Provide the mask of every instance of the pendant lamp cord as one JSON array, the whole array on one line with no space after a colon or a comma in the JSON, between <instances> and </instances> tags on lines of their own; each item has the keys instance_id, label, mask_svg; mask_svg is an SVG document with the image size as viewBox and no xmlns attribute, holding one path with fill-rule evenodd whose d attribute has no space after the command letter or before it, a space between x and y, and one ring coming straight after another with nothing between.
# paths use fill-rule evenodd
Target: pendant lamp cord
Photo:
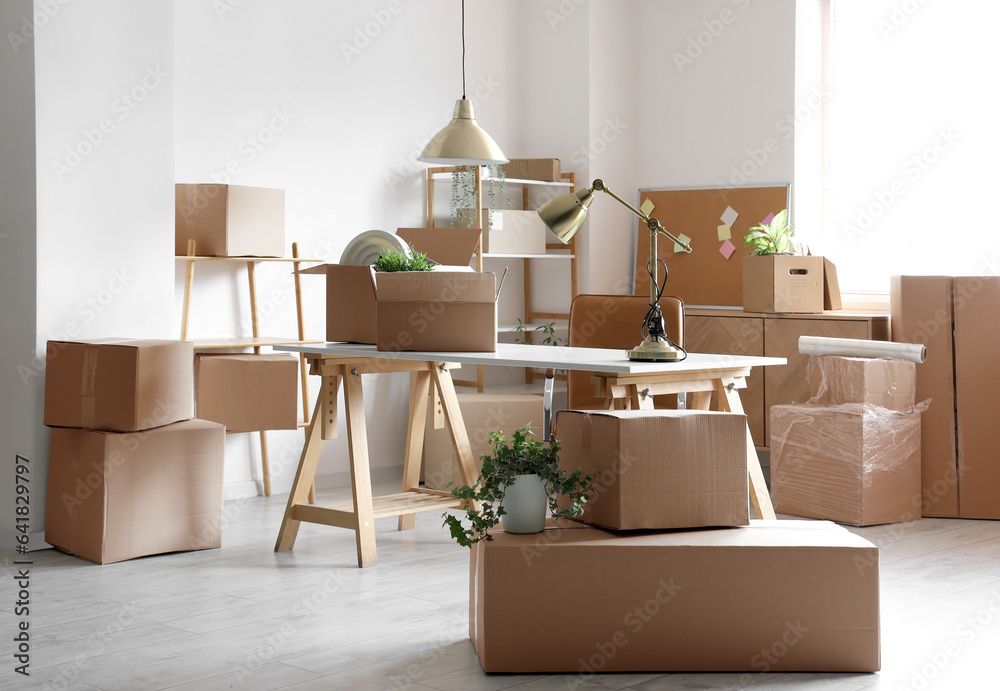
<instances>
[{"instance_id":1,"label":"pendant lamp cord","mask_svg":"<svg viewBox=\"0 0 1000 691\"><path fill-rule=\"evenodd\" d=\"M466 51L465 38L465 0L462 0L462 68L463 90L462 100L466 100L466 81L465 58Z\"/></svg>"}]
</instances>

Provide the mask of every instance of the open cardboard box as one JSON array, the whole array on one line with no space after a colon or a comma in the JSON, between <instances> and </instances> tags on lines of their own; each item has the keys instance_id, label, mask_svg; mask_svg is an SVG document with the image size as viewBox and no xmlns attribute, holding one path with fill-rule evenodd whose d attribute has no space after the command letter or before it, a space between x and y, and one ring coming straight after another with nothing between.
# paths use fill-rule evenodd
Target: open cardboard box
<instances>
[{"instance_id":1,"label":"open cardboard box","mask_svg":"<svg viewBox=\"0 0 1000 691\"><path fill-rule=\"evenodd\" d=\"M392 273L377 272L370 266L326 264L299 271L306 274L323 274L327 276L327 321L326 340L376 344L379 350L467 352L492 352L496 350L496 302L498 291L494 274L465 271L404 272ZM417 249L440 263L467 266L479 241L480 229L402 229L409 232L401 235Z\"/></svg>"},{"instance_id":2,"label":"open cardboard box","mask_svg":"<svg viewBox=\"0 0 1000 691\"><path fill-rule=\"evenodd\" d=\"M766 255L762 256L744 256L743 261L743 306L745 312L774 313L821 313L824 309L824 258L817 256Z\"/></svg>"}]
</instances>

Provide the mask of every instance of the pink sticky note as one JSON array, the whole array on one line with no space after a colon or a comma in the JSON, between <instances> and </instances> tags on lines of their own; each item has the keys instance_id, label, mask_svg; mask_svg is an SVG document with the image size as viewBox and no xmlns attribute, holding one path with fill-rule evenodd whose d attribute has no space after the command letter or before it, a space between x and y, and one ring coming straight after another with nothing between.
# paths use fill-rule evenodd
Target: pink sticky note
<instances>
[{"instance_id":1,"label":"pink sticky note","mask_svg":"<svg viewBox=\"0 0 1000 691\"><path fill-rule=\"evenodd\" d=\"M728 261L734 252L735 252L736 248L729 240L725 240L719 249L719 251Z\"/></svg>"},{"instance_id":2,"label":"pink sticky note","mask_svg":"<svg viewBox=\"0 0 1000 691\"><path fill-rule=\"evenodd\" d=\"M767 225L771 223L771 222L774 218L774 213L769 213L768 216L763 219L762 224L763 225Z\"/></svg>"}]
</instances>

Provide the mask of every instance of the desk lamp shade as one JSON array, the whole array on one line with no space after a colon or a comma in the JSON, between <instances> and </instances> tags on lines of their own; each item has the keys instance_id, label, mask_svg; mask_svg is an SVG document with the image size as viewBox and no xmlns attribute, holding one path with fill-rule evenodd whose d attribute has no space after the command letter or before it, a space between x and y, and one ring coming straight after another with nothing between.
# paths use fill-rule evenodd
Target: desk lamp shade
<instances>
[{"instance_id":1,"label":"desk lamp shade","mask_svg":"<svg viewBox=\"0 0 1000 691\"><path fill-rule=\"evenodd\" d=\"M545 225L564 243L568 243L581 228L586 218L589 207L594 199L592 189L586 188L575 193L565 194L551 200L540 207L537 213Z\"/></svg>"}]
</instances>

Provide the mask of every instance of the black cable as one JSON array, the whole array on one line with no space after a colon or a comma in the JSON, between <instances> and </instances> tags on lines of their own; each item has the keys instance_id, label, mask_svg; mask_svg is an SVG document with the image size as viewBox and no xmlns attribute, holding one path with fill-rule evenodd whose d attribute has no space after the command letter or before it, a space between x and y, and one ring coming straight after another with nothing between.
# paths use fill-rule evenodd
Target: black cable
<instances>
[{"instance_id":1,"label":"black cable","mask_svg":"<svg viewBox=\"0 0 1000 691\"><path fill-rule=\"evenodd\" d=\"M462 69L463 91L462 99L466 101L466 75L465 58L466 54L465 33L465 0L462 0Z\"/></svg>"},{"instance_id":2,"label":"black cable","mask_svg":"<svg viewBox=\"0 0 1000 691\"><path fill-rule=\"evenodd\" d=\"M649 309L644 318L640 331L643 339L649 336L663 340L683 354L682 360L687 357L687 352L680 346L669 339L664 329L662 313L658 304L665 290L668 274L668 270L664 261L657 257L656 262L663 268L663 279L661 284L657 286L656 300L649 304ZM647 263L647 272L653 283L652 261Z\"/></svg>"}]
</instances>

